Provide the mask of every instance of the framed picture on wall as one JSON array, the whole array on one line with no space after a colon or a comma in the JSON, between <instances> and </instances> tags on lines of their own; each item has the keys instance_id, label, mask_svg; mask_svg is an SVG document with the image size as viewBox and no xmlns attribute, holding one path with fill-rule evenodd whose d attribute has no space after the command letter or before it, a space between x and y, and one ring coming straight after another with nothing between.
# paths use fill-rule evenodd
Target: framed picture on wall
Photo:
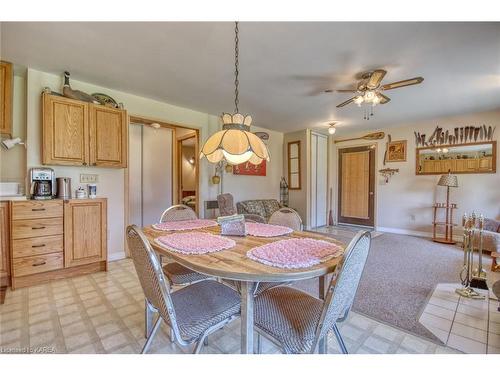
<instances>
[{"instance_id":1,"label":"framed picture on wall","mask_svg":"<svg viewBox=\"0 0 500 375\"><path fill-rule=\"evenodd\" d=\"M387 162L402 162L406 161L407 157L407 141L405 140L398 140L400 141L395 141L389 142L387 150Z\"/></svg>"},{"instance_id":2,"label":"framed picture on wall","mask_svg":"<svg viewBox=\"0 0 500 375\"><path fill-rule=\"evenodd\" d=\"M235 175L239 175L262 176L266 176L266 160L263 160L259 165L255 165L251 163L248 162L233 166L233 174Z\"/></svg>"},{"instance_id":3,"label":"framed picture on wall","mask_svg":"<svg viewBox=\"0 0 500 375\"><path fill-rule=\"evenodd\" d=\"M301 181L300 158L301 154L300 149L300 141L295 141L293 142L288 142L287 154L288 164L288 172L289 190L301 190Z\"/></svg>"}]
</instances>

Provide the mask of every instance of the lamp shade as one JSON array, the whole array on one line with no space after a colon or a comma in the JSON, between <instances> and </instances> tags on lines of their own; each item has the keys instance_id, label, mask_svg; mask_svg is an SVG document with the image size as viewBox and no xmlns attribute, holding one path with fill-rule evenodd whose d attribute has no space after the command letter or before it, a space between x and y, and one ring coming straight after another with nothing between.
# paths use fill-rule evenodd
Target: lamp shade
<instances>
[{"instance_id":1,"label":"lamp shade","mask_svg":"<svg viewBox=\"0 0 500 375\"><path fill-rule=\"evenodd\" d=\"M250 116L245 117L240 114L223 114L222 118L224 124L222 130L217 132L208 138L200 152L200 159L206 157L209 162L213 163L217 163L223 160L232 165L236 165L247 162L257 165L264 160L269 161L269 154L266 146L261 139L249 131L251 120Z\"/></svg>"},{"instance_id":2,"label":"lamp shade","mask_svg":"<svg viewBox=\"0 0 500 375\"><path fill-rule=\"evenodd\" d=\"M449 174L445 174L447 175L442 175L439 180L438 183L439 186L454 187L458 187L458 181L457 176Z\"/></svg>"}]
</instances>

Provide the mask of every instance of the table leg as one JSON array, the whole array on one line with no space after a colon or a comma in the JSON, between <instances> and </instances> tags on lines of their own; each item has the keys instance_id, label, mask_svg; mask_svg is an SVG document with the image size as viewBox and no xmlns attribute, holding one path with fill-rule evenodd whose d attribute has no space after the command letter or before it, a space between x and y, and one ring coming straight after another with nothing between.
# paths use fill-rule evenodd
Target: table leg
<instances>
[{"instance_id":1,"label":"table leg","mask_svg":"<svg viewBox=\"0 0 500 375\"><path fill-rule=\"evenodd\" d=\"M319 284L319 298L323 300L324 300L326 296L326 292L328 288L327 277L327 275L323 275L318 278Z\"/></svg>"},{"instance_id":2,"label":"table leg","mask_svg":"<svg viewBox=\"0 0 500 375\"><path fill-rule=\"evenodd\" d=\"M253 354L253 341L254 309L254 282L248 281L242 281L241 284L241 354Z\"/></svg>"}]
</instances>

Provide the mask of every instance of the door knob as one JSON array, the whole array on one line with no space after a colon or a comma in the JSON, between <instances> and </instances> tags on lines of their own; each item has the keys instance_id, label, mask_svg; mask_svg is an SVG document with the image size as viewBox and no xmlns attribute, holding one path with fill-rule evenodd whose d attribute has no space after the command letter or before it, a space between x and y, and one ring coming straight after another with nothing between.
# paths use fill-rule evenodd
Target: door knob
<instances>
[{"instance_id":1,"label":"door knob","mask_svg":"<svg viewBox=\"0 0 500 375\"><path fill-rule=\"evenodd\" d=\"M374 195L374 192L369 192L369 195Z\"/></svg>"}]
</instances>

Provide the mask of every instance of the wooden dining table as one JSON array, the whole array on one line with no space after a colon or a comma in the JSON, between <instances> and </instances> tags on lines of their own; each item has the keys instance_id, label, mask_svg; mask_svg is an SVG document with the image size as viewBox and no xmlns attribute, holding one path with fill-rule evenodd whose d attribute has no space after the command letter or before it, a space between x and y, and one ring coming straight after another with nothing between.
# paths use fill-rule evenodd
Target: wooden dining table
<instances>
[{"instance_id":1,"label":"wooden dining table","mask_svg":"<svg viewBox=\"0 0 500 375\"><path fill-rule=\"evenodd\" d=\"M246 254L252 248L280 240L294 238L307 238L327 241L345 248L345 244L332 238L311 232L295 231L287 235L275 237L257 237L248 235L244 237L230 236L236 243L235 247L225 250L197 255L179 253L159 245L155 242L156 238L172 233L172 231L155 230L151 225L142 229L154 250L159 254L167 257L190 269L203 274L240 283L241 303L241 354L253 354L254 293L259 282L289 282L319 277L319 298L324 298L327 288L327 275L333 272L342 258L341 256L334 257L320 264L306 268L294 269L287 269L268 266L248 258ZM213 234L220 234L220 226L194 230L200 232L207 232Z\"/></svg>"}]
</instances>

